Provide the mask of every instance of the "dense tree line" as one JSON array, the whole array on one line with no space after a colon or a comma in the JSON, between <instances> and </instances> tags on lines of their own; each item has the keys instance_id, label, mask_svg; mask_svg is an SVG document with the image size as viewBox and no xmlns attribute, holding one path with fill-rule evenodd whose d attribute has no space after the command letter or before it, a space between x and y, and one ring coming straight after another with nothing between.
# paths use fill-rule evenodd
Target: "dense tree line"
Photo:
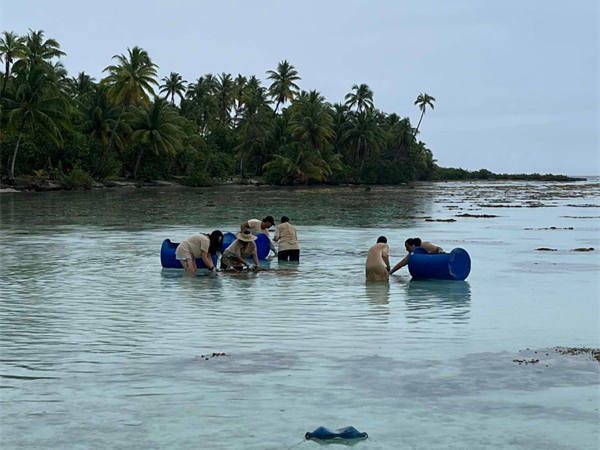
<instances>
[{"instance_id":1,"label":"dense tree line","mask_svg":"<svg viewBox=\"0 0 600 450\"><path fill-rule=\"evenodd\" d=\"M296 184L353 182L390 184L431 179L436 168L432 153L417 137L420 124L427 109L433 109L435 98L421 93L414 102L422 111L417 127L413 128L408 118L382 112L375 107L373 91L365 84L354 85L342 103L330 104L317 90L305 91L300 88L301 76L288 61L281 61L274 70L267 71L265 83L256 77L205 74L190 83L174 72L158 81L158 68L145 50L136 46L115 57L104 71L105 78L97 80L82 72L71 78L60 60L65 54L56 40L46 38L43 31L30 31L25 37L4 31L0 39L0 55L4 68L0 81L0 136L2 177L10 181L17 176L48 176L78 185L117 176L139 179L178 179L191 185L208 185L215 178L262 176L268 182L286 185Z\"/></svg>"}]
</instances>

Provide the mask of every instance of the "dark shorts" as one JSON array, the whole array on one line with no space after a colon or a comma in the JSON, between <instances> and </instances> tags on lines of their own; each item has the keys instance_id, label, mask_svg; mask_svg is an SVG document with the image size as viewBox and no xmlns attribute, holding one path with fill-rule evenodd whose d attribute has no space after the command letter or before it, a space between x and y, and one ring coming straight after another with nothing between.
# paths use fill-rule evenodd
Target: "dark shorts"
<instances>
[{"instance_id":1,"label":"dark shorts","mask_svg":"<svg viewBox=\"0 0 600 450\"><path fill-rule=\"evenodd\" d=\"M278 260L283 261L299 261L300 254L300 250L283 250L285 251L280 251L278 254Z\"/></svg>"}]
</instances>

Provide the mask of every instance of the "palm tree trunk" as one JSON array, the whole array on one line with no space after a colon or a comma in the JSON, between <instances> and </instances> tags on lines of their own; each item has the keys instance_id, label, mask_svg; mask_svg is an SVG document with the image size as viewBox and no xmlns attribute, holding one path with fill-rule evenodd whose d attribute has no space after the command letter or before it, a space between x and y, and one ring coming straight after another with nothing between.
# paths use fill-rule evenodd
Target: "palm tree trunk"
<instances>
[{"instance_id":1,"label":"palm tree trunk","mask_svg":"<svg viewBox=\"0 0 600 450\"><path fill-rule=\"evenodd\" d=\"M277 114L277 112L281 102L278 99L275 110L274 111L274 118Z\"/></svg>"},{"instance_id":2,"label":"palm tree trunk","mask_svg":"<svg viewBox=\"0 0 600 450\"><path fill-rule=\"evenodd\" d=\"M5 75L4 77L2 89L0 93L0 102L2 99L4 94L8 79L10 75L10 65L9 58L7 58L5 69Z\"/></svg>"},{"instance_id":3,"label":"palm tree trunk","mask_svg":"<svg viewBox=\"0 0 600 450\"><path fill-rule=\"evenodd\" d=\"M175 105L174 100L174 98L175 92L172 92L171 97L171 105L173 106Z\"/></svg>"},{"instance_id":4,"label":"palm tree trunk","mask_svg":"<svg viewBox=\"0 0 600 450\"><path fill-rule=\"evenodd\" d=\"M413 135L413 139L417 137L416 136L418 132L420 125L424 115L424 111L423 110L420 119Z\"/></svg>"},{"instance_id":5,"label":"palm tree trunk","mask_svg":"<svg viewBox=\"0 0 600 450\"><path fill-rule=\"evenodd\" d=\"M9 181L14 183L14 172L16 159L22 136L25 123L25 119L24 117L21 124L19 129L19 133L17 141L11 162L10 168L9 171Z\"/></svg>"},{"instance_id":6,"label":"palm tree trunk","mask_svg":"<svg viewBox=\"0 0 600 450\"><path fill-rule=\"evenodd\" d=\"M98 165L94 171L92 175L97 175L103 168L107 158L109 151L112 146L113 140L121 120L125 107L125 101L121 108L117 121L109 139L109 141L106 147L103 155Z\"/></svg>"},{"instance_id":7,"label":"palm tree trunk","mask_svg":"<svg viewBox=\"0 0 600 450\"><path fill-rule=\"evenodd\" d=\"M205 168L204 172L207 173L209 166L210 158L211 154L210 150L207 149L207 158L205 166Z\"/></svg>"},{"instance_id":8,"label":"palm tree trunk","mask_svg":"<svg viewBox=\"0 0 600 450\"><path fill-rule=\"evenodd\" d=\"M248 127L247 125L245 132L245 138L244 143L240 157L240 172L242 179L245 179L243 168L243 163L244 155L246 148L248 137Z\"/></svg>"},{"instance_id":9,"label":"palm tree trunk","mask_svg":"<svg viewBox=\"0 0 600 450\"><path fill-rule=\"evenodd\" d=\"M144 153L144 148L142 147L139 153L134 167L133 174L133 178L136 179L137 179L137 174L140 163L142 157L143 151Z\"/></svg>"}]
</instances>

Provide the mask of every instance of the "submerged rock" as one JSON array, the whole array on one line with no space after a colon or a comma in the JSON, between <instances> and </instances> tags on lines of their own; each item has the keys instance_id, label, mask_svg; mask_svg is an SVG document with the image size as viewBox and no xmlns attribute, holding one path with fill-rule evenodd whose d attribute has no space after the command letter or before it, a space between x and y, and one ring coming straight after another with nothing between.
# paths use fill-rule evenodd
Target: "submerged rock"
<instances>
[{"instance_id":1,"label":"submerged rock","mask_svg":"<svg viewBox=\"0 0 600 450\"><path fill-rule=\"evenodd\" d=\"M570 251L575 252L591 252L595 250L595 249L591 247L589 248L576 248Z\"/></svg>"}]
</instances>

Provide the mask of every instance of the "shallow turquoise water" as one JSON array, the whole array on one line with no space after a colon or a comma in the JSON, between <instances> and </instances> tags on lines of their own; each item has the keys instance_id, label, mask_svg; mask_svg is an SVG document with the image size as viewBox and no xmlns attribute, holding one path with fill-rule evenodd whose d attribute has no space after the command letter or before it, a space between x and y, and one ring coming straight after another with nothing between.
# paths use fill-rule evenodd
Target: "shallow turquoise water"
<instances>
[{"instance_id":1,"label":"shallow turquoise water","mask_svg":"<svg viewBox=\"0 0 600 450\"><path fill-rule=\"evenodd\" d=\"M337 428L351 424L373 438L358 445L365 448L455 449L596 449L598 445L600 365L583 357L562 356L540 349L557 346L599 346L600 208L576 205L600 205L600 184L450 183L406 187L278 189L265 187L198 189L161 188L80 192L2 194L0 198L1 215L0 280L0 440L3 449L32 448L229 448L286 449L302 440L304 433L321 425ZM159 248L164 237L178 241L197 231L234 230L243 220L266 215L290 215L299 232L302 255L301 265L271 263L263 273L188 277L176 270L161 270ZM419 236L447 249L460 246L470 252L474 267L467 282L411 281L405 268L386 285L364 283L365 253L380 234L389 237L393 264L404 256L403 243L406 238ZM456 223L433 223L408 217L456 218ZM500 215L496 218L457 218L462 213ZM481 205L525 206L541 202L545 207L495 208ZM517 365L515 359L541 359L537 365ZM595 253L570 252L575 247L595 247ZM228 356L208 359L199 356L224 351ZM551 227L574 227L570 230L524 230ZM535 252L538 247L553 247L557 252ZM315 447L308 441L298 447Z\"/></svg>"}]
</instances>

